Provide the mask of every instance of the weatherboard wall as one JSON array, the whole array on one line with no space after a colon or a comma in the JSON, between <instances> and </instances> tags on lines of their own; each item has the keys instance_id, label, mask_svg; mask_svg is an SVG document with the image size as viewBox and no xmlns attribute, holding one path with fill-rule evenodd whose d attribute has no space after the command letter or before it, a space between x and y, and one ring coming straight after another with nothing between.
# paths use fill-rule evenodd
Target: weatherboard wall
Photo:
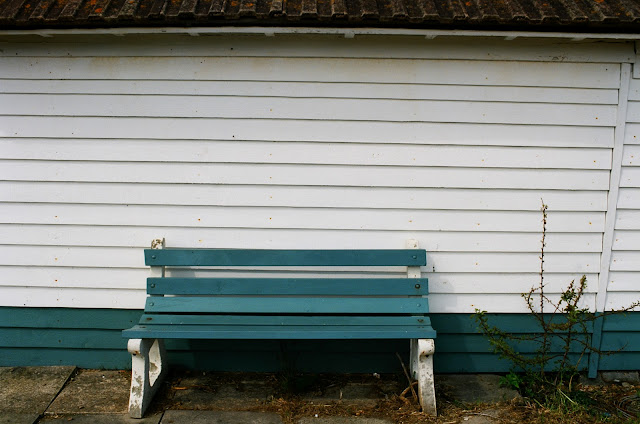
<instances>
[{"instance_id":1,"label":"weatherboard wall","mask_svg":"<svg viewBox=\"0 0 640 424\"><path fill-rule=\"evenodd\" d=\"M2 205L0 302L5 306L105 308L141 308L145 297L142 249L154 238L165 237L171 247L338 248L402 248L406 238L416 238L429 253L425 276L430 278L433 312L471 312L478 307L494 312L523 312L524 306L519 295L537 281L541 227L540 198L549 206L546 276L551 293L581 273L597 282L620 81L620 58L628 46L592 47L590 64L581 59L587 49L580 44L574 61L568 45L563 62L541 59L532 46L506 42L476 46L472 55L466 45L395 39L378 46L375 39L307 39L207 37L206 43L178 38L149 41L151 48L116 37L93 43L58 43L10 43L0 56L1 186ZM562 47L553 45L547 50L554 55ZM448 59L441 59L444 47L450 50Z\"/></svg>"},{"instance_id":2,"label":"weatherboard wall","mask_svg":"<svg viewBox=\"0 0 640 424\"><path fill-rule=\"evenodd\" d=\"M88 314L106 309L136 312L144 306L146 275L142 251L155 238L165 238L170 247L305 248L404 248L406 239L416 238L429 255L422 275L430 280L432 312L466 317L478 307L494 313L525 313L521 294L538 281L542 198L549 208L545 270L549 293L557 295L568 282L585 274L589 283L585 304L595 307L620 95L622 64L633 60L633 44L475 40L473 44L447 39L400 37L243 36L186 37L184 36L99 37L3 38L0 68L0 306L63 311L82 309Z\"/></svg>"}]
</instances>

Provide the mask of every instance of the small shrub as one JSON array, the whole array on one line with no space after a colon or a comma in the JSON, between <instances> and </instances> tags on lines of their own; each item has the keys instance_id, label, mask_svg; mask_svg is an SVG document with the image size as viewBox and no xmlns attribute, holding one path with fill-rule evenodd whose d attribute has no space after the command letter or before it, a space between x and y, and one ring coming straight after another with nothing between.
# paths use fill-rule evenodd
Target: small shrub
<instances>
[{"instance_id":1,"label":"small shrub","mask_svg":"<svg viewBox=\"0 0 640 424\"><path fill-rule=\"evenodd\" d=\"M526 334L512 334L489 324L486 312L477 309L474 317L478 324L480 330L488 339L494 352L512 363L511 372L501 379L503 385L516 389L522 395L547 408L560 409L569 411L587 407L593 403L587 394L576 390L575 383L588 353L609 354L616 352L603 352L591 345L591 329L594 322L609 315L623 313L639 306L640 302L636 302L625 308L596 314L581 305L587 286L586 276L582 276L579 282L571 281L561 293L556 302L545 293L545 282L544 259L546 243L547 207L543 201L541 210L543 222L540 259L539 282L528 292L522 294L529 312L538 326L538 332ZM524 354L517 349L524 343L535 346L533 354Z\"/></svg>"}]
</instances>

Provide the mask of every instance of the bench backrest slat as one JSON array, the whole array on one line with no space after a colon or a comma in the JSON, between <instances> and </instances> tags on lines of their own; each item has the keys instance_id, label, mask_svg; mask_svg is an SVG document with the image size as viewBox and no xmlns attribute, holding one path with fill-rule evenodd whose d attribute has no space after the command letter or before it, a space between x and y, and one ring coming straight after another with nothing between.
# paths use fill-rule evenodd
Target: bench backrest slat
<instances>
[{"instance_id":1,"label":"bench backrest slat","mask_svg":"<svg viewBox=\"0 0 640 424\"><path fill-rule=\"evenodd\" d=\"M333 316L329 315L315 316L303 316L297 315L287 316L261 315L257 320L255 316L239 315L191 315L162 313L144 314L140 320L140 324L185 325L250 325L254 326L295 325L353 325L366 326L399 325L430 325L430 319L426 316L395 315L391 316L369 316L347 315Z\"/></svg>"},{"instance_id":2,"label":"bench backrest slat","mask_svg":"<svg viewBox=\"0 0 640 424\"><path fill-rule=\"evenodd\" d=\"M426 298L416 297L392 297L380 298L367 296L363 297L255 297L246 296L240 297L226 296L213 298L198 296L186 296L182 297L147 297L145 312L150 313L156 312L207 313L262 313L285 314L421 314L428 313L428 303Z\"/></svg>"},{"instance_id":3,"label":"bench backrest slat","mask_svg":"<svg viewBox=\"0 0 640 424\"><path fill-rule=\"evenodd\" d=\"M386 278L147 278L147 293L155 295L309 295L333 295L340 296L351 295L366 296L380 295L393 296L416 296L428 294L428 279Z\"/></svg>"},{"instance_id":4,"label":"bench backrest slat","mask_svg":"<svg viewBox=\"0 0 640 424\"><path fill-rule=\"evenodd\" d=\"M296 266L426 266L426 251L417 249L379 250L269 250L247 249L148 249L144 251L146 265L153 266L276 266L284 267Z\"/></svg>"}]
</instances>

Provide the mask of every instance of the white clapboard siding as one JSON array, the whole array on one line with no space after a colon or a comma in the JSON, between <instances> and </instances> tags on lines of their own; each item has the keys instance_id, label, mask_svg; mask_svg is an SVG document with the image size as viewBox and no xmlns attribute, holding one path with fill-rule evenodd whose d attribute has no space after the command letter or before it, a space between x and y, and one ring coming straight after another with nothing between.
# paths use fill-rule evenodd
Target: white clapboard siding
<instances>
[{"instance_id":1,"label":"white clapboard siding","mask_svg":"<svg viewBox=\"0 0 640 424\"><path fill-rule=\"evenodd\" d=\"M396 210L311 208L195 206L191 207L169 206L123 205L45 204L29 204L7 203L0 205L0 223L126 226L137 226L144 225L165 227L178 226L182 227L273 228L326 229L462 231L530 232L539 233L541 229L540 212L504 211L423 210ZM550 212L547 228L549 232L599 233L604 230L604 212Z\"/></svg>"},{"instance_id":2,"label":"white clapboard siding","mask_svg":"<svg viewBox=\"0 0 640 424\"><path fill-rule=\"evenodd\" d=\"M146 294L145 289L137 290L118 289L101 287L85 288L66 288L30 286L24 287L0 286L0 299L6 299L13 300L9 306L80 308L103 308L126 309L139 309L144 305Z\"/></svg>"},{"instance_id":3,"label":"white clapboard siding","mask_svg":"<svg viewBox=\"0 0 640 424\"><path fill-rule=\"evenodd\" d=\"M431 60L340 58L227 57L96 57L92 58L64 57L0 57L0 78L47 79L135 79L158 80L217 80L252 81L256 80L292 82L296 81L355 82L424 84L445 84L592 88L618 88L620 81L620 65L609 63L574 63L544 62L522 63L514 61Z\"/></svg>"},{"instance_id":4,"label":"white clapboard siding","mask_svg":"<svg viewBox=\"0 0 640 424\"><path fill-rule=\"evenodd\" d=\"M520 295L488 293L486 294L441 294L437 293L429 296L429 308L431 313L473 313L477 310L491 311L497 313L507 313L515 311L527 311L525 302ZM588 293L583 296L579 306L593 310L595 307L595 294ZM545 293L551 302L557 304L560 299L560 295L549 294ZM549 304L547 312L553 312L553 307Z\"/></svg>"},{"instance_id":5,"label":"white clapboard siding","mask_svg":"<svg viewBox=\"0 0 640 424\"><path fill-rule=\"evenodd\" d=\"M374 187L414 187L548 189L587 190L607 190L609 183L609 172L604 170L544 169L496 169L441 167L355 166L331 165L268 164L168 163L61 161L0 160L0 179L26 181L36 178L45 181L80 181L103 182L227 184L274 185L316 185Z\"/></svg>"},{"instance_id":6,"label":"white clapboard siding","mask_svg":"<svg viewBox=\"0 0 640 424\"><path fill-rule=\"evenodd\" d=\"M640 81L634 77L631 81L627 109L624 144L622 155L622 167L620 177L620 188L618 194L615 227L610 264L610 270L607 289L606 308L611 309L618 309L623 308L640 299L640 165L640 99Z\"/></svg>"},{"instance_id":7,"label":"white clapboard siding","mask_svg":"<svg viewBox=\"0 0 640 424\"><path fill-rule=\"evenodd\" d=\"M116 308L139 309L144 303L146 296L145 290L130 290L95 288L89 289L75 288L71 289L50 287L17 287L5 286L0 288L0 299L19 299L23 302L21 306L44 307L95 308ZM437 294L430 295L430 312L435 313L474 313L476 308L496 312L511 312L524 309L524 302L521 296L512 294ZM593 308L595 304L595 296L587 293L584 297L584 306ZM553 302L558 300L559 295L547 295Z\"/></svg>"},{"instance_id":8,"label":"white clapboard siding","mask_svg":"<svg viewBox=\"0 0 640 424\"><path fill-rule=\"evenodd\" d=\"M627 292L609 292L607 298L606 305L606 309L625 309L638 300L638 290L637 285L635 289ZM636 312L640 312L640 307L637 307L631 310Z\"/></svg>"},{"instance_id":9,"label":"white clapboard siding","mask_svg":"<svg viewBox=\"0 0 640 424\"><path fill-rule=\"evenodd\" d=\"M353 230L319 229L314 230L304 229L203 228L173 227L61 225L23 224L0 224L0 244L17 245L116 247L148 247L151 240L161 237L171 241L172 247L188 247L212 248L223 246L230 248L243 248L246 244L245 240L253 240L253 247L260 249L278 248L333 249L336 245L346 248L356 249L362 246L378 249L404 245L408 236L415 238L424 249L434 252L518 252L539 253L541 238L537 232L481 232L405 231L371 230L367 231ZM545 252L601 252L602 235L598 233L548 233L546 239Z\"/></svg>"},{"instance_id":10,"label":"white clapboard siding","mask_svg":"<svg viewBox=\"0 0 640 424\"><path fill-rule=\"evenodd\" d=\"M520 295L539 281L542 201L549 206L545 268L548 294L554 299L570 281L586 275L590 283L584 305L594 306L601 256L618 105L621 65L634 55L631 43L597 44L493 40L470 43L442 39L358 37L349 41L343 38L278 36L279 44L261 36L190 37L159 35L127 40L111 36L88 42L5 43L0 54L0 305L96 308L142 308L145 296L145 268L142 251L154 238L165 238L169 247L290 248L404 248L407 239L414 238L429 254L422 275L430 279L432 312L522 312L527 309ZM260 269L242 271L243 275L270 274L374 277L404 275L403 267L388 270L354 269L277 271ZM632 182L620 193L630 207L618 216L622 238L615 250L627 258L637 221L634 194L640 187ZM229 270L201 270L196 275L230 275ZM625 162L635 166L636 148L625 151ZM628 141L640 123L629 125ZM632 170L622 176L633 181ZM185 275L174 268L169 275Z\"/></svg>"},{"instance_id":11,"label":"white clapboard siding","mask_svg":"<svg viewBox=\"0 0 640 424\"><path fill-rule=\"evenodd\" d=\"M22 286L26 285L38 287L76 288L109 287L116 289L130 289L145 290L148 270L140 268L95 268L76 267L71 274L66 267L48 266L0 266L2 274L2 286ZM539 275L535 273L455 273L426 272L422 275L429 279L429 292L434 293L450 293L469 294L476 293L478 286L484 287L483 293L507 293L518 294L526 292L539 284ZM547 272L544 278L546 290L551 293L557 293L564 289L572 280L578 281L583 274L559 273ZM597 274L584 274L587 278L587 292L592 293L597 290ZM379 278L387 276L401 277L400 275L382 274L368 274L348 274L352 278ZM285 275L292 276L310 277L303 272L290 272ZM231 271L221 271L214 274L221 277L230 276ZM322 276L345 276L345 273L323 273ZM167 271L172 276L181 276L180 271ZM250 277L256 274L247 272L238 275ZM627 292L635 289L626 287ZM196 275L205 275L204 271Z\"/></svg>"},{"instance_id":12,"label":"white clapboard siding","mask_svg":"<svg viewBox=\"0 0 640 424\"><path fill-rule=\"evenodd\" d=\"M640 209L620 209L617 211L615 228L619 230L636 230L640 229Z\"/></svg>"},{"instance_id":13,"label":"white clapboard siding","mask_svg":"<svg viewBox=\"0 0 640 424\"><path fill-rule=\"evenodd\" d=\"M640 250L638 251L615 251L612 253L610 270L614 271L640 271Z\"/></svg>"},{"instance_id":14,"label":"white clapboard siding","mask_svg":"<svg viewBox=\"0 0 640 424\"><path fill-rule=\"evenodd\" d=\"M123 95L53 95L31 94L0 94L0 115L136 117L220 118L225 119L239 119L250 117L254 119L335 120L357 121L487 123L561 125L610 126L615 123L616 107L611 105L590 105L489 102L368 99L281 98L277 97L169 96Z\"/></svg>"},{"instance_id":15,"label":"white clapboard siding","mask_svg":"<svg viewBox=\"0 0 640 424\"><path fill-rule=\"evenodd\" d=\"M0 266L0 286L22 286L68 288L82 288L89 289L99 287L104 287L116 289L129 289L146 290L146 279L149 275L148 269L139 268L144 261L141 251L138 257L140 262L137 268L117 268L75 267L71 273L67 267L53 266L26 266L22 265Z\"/></svg>"},{"instance_id":16,"label":"white clapboard siding","mask_svg":"<svg viewBox=\"0 0 640 424\"><path fill-rule=\"evenodd\" d=\"M623 152L623 166L640 166L640 145L625 145Z\"/></svg>"},{"instance_id":17,"label":"white clapboard siding","mask_svg":"<svg viewBox=\"0 0 640 424\"><path fill-rule=\"evenodd\" d=\"M635 57L633 43L609 40L605 43L590 43L570 42L560 39L552 40L519 38L506 43L501 40L466 40L462 42L446 37L428 39L418 36L357 36L353 38L290 35L278 33L276 39L264 37L258 32L257 36L237 35L194 37L190 35L163 35L124 37L114 40L84 39L80 42L59 42L48 44L34 41L3 45L0 55L8 57L25 56L77 57L114 56L142 57L149 56L241 57L245 56L280 57L362 57L367 58L380 57L382 51L385 58L426 59L454 59L586 62L596 59L601 62L632 62Z\"/></svg>"},{"instance_id":18,"label":"white clapboard siding","mask_svg":"<svg viewBox=\"0 0 640 424\"><path fill-rule=\"evenodd\" d=\"M611 271L609 275L610 282L609 280L608 292L627 292L638 291L639 289L638 273L633 271ZM637 294L635 297L638 298ZM626 299L631 300L632 298Z\"/></svg>"},{"instance_id":19,"label":"white clapboard siding","mask_svg":"<svg viewBox=\"0 0 640 424\"><path fill-rule=\"evenodd\" d=\"M119 268L144 268L139 249L103 247L68 247L46 246L12 246L0 245L0 265L82 267ZM533 273L540 269L539 259L535 253L453 252L427 252L427 262L433 264L425 269L434 272L470 272L474 273L517 272ZM576 273L584 269L598 272L599 254L595 253L549 253L545 258L545 267L549 272Z\"/></svg>"},{"instance_id":20,"label":"white clapboard siding","mask_svg":"<svg viewBox=\"0 0 640 424\"><path fill-rule=\"evenodd\" d=\"M407 122L292 120L256 120L249 117L244 119L171 118L62 117L0 116L0 135L5 137L52 138L127 138L159 139L232 140L250 140L390 143L427 144L530 146L561 147L593 147L600 148L613 147L614 127L558 126L536 125Z\"/></svg>"},{"instance_id":21,"label":"white clapboard siding","mask_svg":"<svg viewBox=\"0 0 640 424\"><path fill-rule=\"evenodd\" d=\"M640 188L620 188L619 191L618 203L617 204L619 209L640 209Z\"/></svg>"},{"instance_id":22,"label":"white clapboard siding","mask_svg":"<svg viewBox=\"0 0 640 424\"><path fill-rule=\"evenodd\" d=\"M540 209L542 199L551 206L551 211L606 211L606 191L576 191L497 189L492 190L436 188L313 186L238 185L153 183L72 182L0 181L0 201L15 203L64 203L211 206L263 206L388 209L391 205L394 209L428 209L499 210L535 211Z\"/></svg>"},{"instance_id":23,"label":"white clapboard siding","mask_svg":"<svg viewBox=\"0 0 640 424\"><path fill-rule=\"evenodd\" d=\"M160 162L231 163L262 163L376 165L495 168L611 169L611 150L606 148L558 148L491 146L413 145L397 145L362 143L327 143L254 141L148 140L62 139L54 143L47 139L27 139L8 138L0 140L0 159L27 159L73 161L115 161Z\"/></svg>"},{"instance_id":24,"label":"white clapboard siding","mask_svg":"<svg viewBox=\"0 0 640 424\"><path fill-rule=\"evenodd\" d=\"M621 174L620 187L640 187L640 167L627 166L623 166Z\"/></svg>"},{"instance_id":25,"label":"white clapboard siding","mask_svg":"<svg viewBox=\"0 0 640 424\"><path fill-rule=\"evenodd\" d=\"M618 101L617 89L548 87L498 86L483 86L428 84L361 83L317 82L241 81L188 81L106 80L44 80L0 79L0 93L15 94L60 94L147 95L156 97L173 96L203 96L297 98L393 99L497 102L565 104L617 105Z\"/></svg>"},{"instance_id":26,"label":"white clapboard siding","mask_svg":"<svg viewBox=\"0 0 640 424\"><path fill-rule=\"evenodd\" d=\"M625 127L625 136L624 140L625 146L630 145L635 145L640 144L640 124L636 123L627 123Z\"/></svg>"},{"instance_id":27,"label":"white clapboard siding","mask_svg":"<svg viewBox=\"0 0 640 424\"><path fill-rule=\"evenodd\" d=\"M614 235L613 246L613 250L628 251L640 251L640 229L634 229L630 230L615 230Z\"/></svg>"}]
</instances>

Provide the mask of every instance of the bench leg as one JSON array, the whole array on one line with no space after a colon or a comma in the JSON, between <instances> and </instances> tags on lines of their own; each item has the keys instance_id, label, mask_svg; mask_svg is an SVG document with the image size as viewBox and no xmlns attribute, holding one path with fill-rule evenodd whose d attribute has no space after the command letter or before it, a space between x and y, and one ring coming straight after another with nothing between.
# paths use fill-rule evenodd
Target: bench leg
<instances>
[{"instance_id":1,"label":"bench leg","mask_svg":"<svg viewBox=\"0 0 640 424\"><path fill-rule=\"evenodd\" d=\"M130 339L128 342L128 350L132 355L132 375L129 408L129 415L133 418L142 418L151 400L161 383L167 372L166 353L163 340L157 339Z\"/></svg>"},{"instance_id":2,"label":"bench leg","mask_svg":"<svg viewBox=\"0 0 640 424\"><path fill-rule=\"evenodd\" d=\"M418 381L418 393L420 402L423 412L435 416L437 415L433 367L433 354L435 350L434 339L412 339L410 347L411 373Z\"/></svg>"}]
</instances>

